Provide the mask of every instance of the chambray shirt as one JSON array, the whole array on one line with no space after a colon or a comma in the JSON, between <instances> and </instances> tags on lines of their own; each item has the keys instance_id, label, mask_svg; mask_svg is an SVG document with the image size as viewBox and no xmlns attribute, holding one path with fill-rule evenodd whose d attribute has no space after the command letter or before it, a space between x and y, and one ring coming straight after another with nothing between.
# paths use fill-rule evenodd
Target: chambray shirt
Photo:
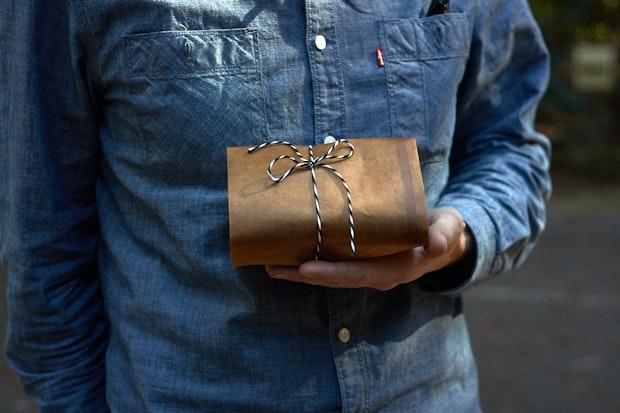
<instances>
[{"instance_id":1,"label":"chambray shirt","mask_svg":"<svg viewBox=\"0 0 620 413\"><path fill-rule=\"evenodd\" d=\"M0 10L0 87L0 252L9 277L8 361L42 411L185 412L224 411L479 412L477 375L459 295L472 285L508 270L524 261L544 225L545 202L550 190L548 141L532 127L536 108L548 81L548 53L525 0L452 0L449 13L427 17L430 0L267 0L83 0L61 1L30 0L6 2ZM476 251L471 260L385 292L368 288L329 288L269 278L261 265L233 269L229 258L225 147L281 140L309 145L332 138L417 137L428 206L452 206L462 214L476 240Z\"/></svg>"}]
</instances>

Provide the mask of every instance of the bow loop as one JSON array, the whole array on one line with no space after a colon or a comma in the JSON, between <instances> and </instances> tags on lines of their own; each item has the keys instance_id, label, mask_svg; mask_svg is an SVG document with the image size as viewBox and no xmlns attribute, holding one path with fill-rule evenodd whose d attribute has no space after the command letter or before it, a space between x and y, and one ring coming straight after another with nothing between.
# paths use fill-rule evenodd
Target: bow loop
<instances>
[{"instance_id":1,"label":"bow loop","mask_svg":"<svg viewBox=\"0 0 620 413\"><path fill-rule=\"evenodd\" d=\"M349 158L353 156L354 152L354 147L349 141L345 139L336 140L326 153L315 160L317 164L321 164L325 161L329 161L338 162ZM331 155L337 148L340 143L344 143L348 146L348 151L342 155Z\"/></svg>"},{"instance_id":2,"label":"bow loop","mask_svg":"<svg viewBox=\"0 0 620 413\"><path fill-rule=\"evenodd\" d=\"M273 181L277 183L283 180L288 176L296 169L300 168L303 163L299 161L295 158L291 156L287 155L281 155L270 162L267 173ZM286 170L282 174L275 176L273 173L273 169L278 162L285 159L287 159L293 162L293 166Z\"/></svg>"}]
</instances>

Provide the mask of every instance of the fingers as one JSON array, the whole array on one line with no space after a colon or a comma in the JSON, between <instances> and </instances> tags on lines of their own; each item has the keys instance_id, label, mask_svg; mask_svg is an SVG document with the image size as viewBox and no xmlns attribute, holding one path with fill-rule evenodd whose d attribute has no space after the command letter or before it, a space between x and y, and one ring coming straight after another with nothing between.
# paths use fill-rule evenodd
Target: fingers
<instances>
[{"instance_id":1,"label":"fingers","mask_svg":"<svg viewBox=\"0 0 620 413\"><path fill-rule=\"evenodd\" d=\"M271 278L287 279L296 277L300 276L298 269L298 266L288 266L272 265L268 265L264 267Z\"/></svg>"},{"instance_id":2,"label":"fingers","mask_svg":"<svg viewBox=\"0 0 620 413\"><path fill-rule=\"evenodd\" d=\"M364 286L401 280L407 275L411 273L418 255L419 251L412 250L383 257L365 260L333 262L319 261L310 261L302 264L299 268L299 272L304 276L320 280L332 280L336 279L347 282L350 286Z\"/></svg>"},{"instance_id":3,"label":"fingers","mask_svg":"<svg viewBox=\"0 0 620 413\"><path fill-rule=\"evenodd\" d=\"M383 257L363 260L333 262L321 261L310 261L297 266L267 266L266 269L271 277L276 278L335 288L355 288L366 287L386 291L400 284L411 282L426 273L443 267L451 263L457 257L462 255L465 224L460 214L454 208L441 208L433 211L429 231L429 243L424 247L420 247Z\"/></svg>"},{"instance_id":4,"label":"fingers","mask_svg":"<svg viewBox=\"0 0 620 413\"><path fill-rule=\"evenodd\" d=\"M436 257L440 256L444 254L448 251L448 240L446 236L443 231L436 227L431 226L429 229L429 234L428 243L425 247L425 252L428 257Z\"/></svg>"},{"instance_id":5,"label":"fingers","mask_svg":"<svg viewBox=\"0 0 620 413\"><path fill-rule=\"evenodd\" d=\"M280 279L284 279L289 281L300 282L313 285L335 288L351 288L350 282L336 278L334 279L326 279L322 277L317 278L309 277L300 273L297 266L265 266L267 273L273 278Z\"/></svg>"},{"instance_id":6,"label":"fingers","mask_svg":"<svg viewBox=\"0 0 620 413\"><path fill-rule=\"evenodd\" d=\"M366 260L334 262L318 261L309 261L302 264L298 267L294 266L266 266L267 273L273 278L282 279L335 288L359 288L364 287L377 289L383 291L389 290L400 284L411 282L432 269L432 260L425 258L426 252L422 246L411 250L388 256Z\"/></svg>"},{"instance_id":7,"label":"fingers","mask_svg":"<svg viewBox=\"0 0 620 413\"><path fill-rule=\"evenodd\" d=\"M309 261L302 264L298 267L280 266L267 266L266 269L270 276L295 281L300 281L315 285L331 286L335 285L352 288L370 286L376 284L393 284L402 279L404 275L409 273L414 265L415 256L420 254L420 251L408 251L384 257L366 260L333 262L319 261Z\"/></svg>"},{"instance_id":8,"label":"fingers","mask_svg":"<svg viewBox=\"0 0 620 413\"><path fill-rule=\"evenodd\" d=\"M459 241L464 229L465 225L461 216L454 208L440 208L433 211L431 218L431 224L429 228L429 242L425 249L427 257L438 257L446 254L455 247Z\"/></svg>"},{"instance_id":9,"label":"fingers","mask_svg":"<svg viewBox=\"0 0 620 413\"><path fill-rule=\"evenodd\" d=\"M345 280L337 278L331 279L323 277L310 277L300 273L297 266L267 266L265 267L270 277L278 279L284 279L295 282L302 282L308 284L333 288L355 288L364 287L376 289L382 291L388 291L401 283L395 281L391 281L365 285L360 282L352 283L350 278Z\"/></svg>"},{"instance_id":10,"label":"fingers","mask_svg":"<svg viewBox=\"0 0 620 413\"><path fill-rule=\"evenodd\" d=\"M401 284L402 283L394 282L388 282L390 283L376 284L370 287L371 288L376 289L380 291L388 291L392 289Z\"/></svg>"}]
</instances>

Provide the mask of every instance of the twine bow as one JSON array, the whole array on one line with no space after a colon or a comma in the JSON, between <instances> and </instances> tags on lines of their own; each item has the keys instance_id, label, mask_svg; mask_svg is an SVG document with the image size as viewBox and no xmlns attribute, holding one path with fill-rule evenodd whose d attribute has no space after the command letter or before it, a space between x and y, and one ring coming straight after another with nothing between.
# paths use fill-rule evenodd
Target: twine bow
<instances>
[{"instance_id":1,"label":"twine bow","mask_svg":"<svg viewBox=\"0 0 620 413\"><path fill-rule=\"evenodd\" d=\"M289 175L297 170L308 169L311 171L313 194L317 223L317 241L315 259L319 258L322 240L322 225L317 183L315 169L319 167L324 168L330 171L339 178L346 192L349 217L350 240L351 254L354 257L356 252L355 245L355 236L352 203L350 189L343 176L327 162L337 162L345 160L353 156L354 152L354 147L347 139L340 139L335 141L325 154L316 158L314 156L313 147L309 145L309 159L305 158L294 145L286 141L274 141L268 142L249 148L247 152L251 153L267 146L278 145L285 145L290 147L295 153L296 157L285 155L279 156L271 161L267 169L267 173L274 183L279 183L286 179ZM273 170L275 164L283 159L288 159L294 164L280 175L274 177ZM348 149L347 153L342 155L331 155L341 143L347 144Z\"/></svg>"}]
</instances>

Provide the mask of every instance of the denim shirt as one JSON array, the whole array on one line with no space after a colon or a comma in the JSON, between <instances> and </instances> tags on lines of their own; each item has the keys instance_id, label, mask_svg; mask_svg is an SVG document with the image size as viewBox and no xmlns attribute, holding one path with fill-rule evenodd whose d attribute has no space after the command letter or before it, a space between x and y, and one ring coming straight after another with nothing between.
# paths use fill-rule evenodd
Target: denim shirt
<instances>
[{"instance_id":1,"label":"denim shirt","mask_svg":"<svg viewBox=\"0 0 620 413\"><path fill-rule=\"evenodd\" d=\"M533 129L534 112L548 81L548 52L525 0L452 0L448 14L426 16L431 0L308 0L304 1L88 0L60 1L31 0L6 3L0 11L0 115L0 254L9 274L8 360L42 411L187 412L222 411L479 412L477 376L459 295L467 288L522 263L544 226L545 201L550 191L548 140ZM384 292L368 288L329 288L269 278L262 265L232 269L229 256L225 148L280 139L306 145L323 143L326 138L417 137L428 207L449 206L460 211L475 239L476 253L469 265L452 267Z\"/></svg>"}]
</instances>

